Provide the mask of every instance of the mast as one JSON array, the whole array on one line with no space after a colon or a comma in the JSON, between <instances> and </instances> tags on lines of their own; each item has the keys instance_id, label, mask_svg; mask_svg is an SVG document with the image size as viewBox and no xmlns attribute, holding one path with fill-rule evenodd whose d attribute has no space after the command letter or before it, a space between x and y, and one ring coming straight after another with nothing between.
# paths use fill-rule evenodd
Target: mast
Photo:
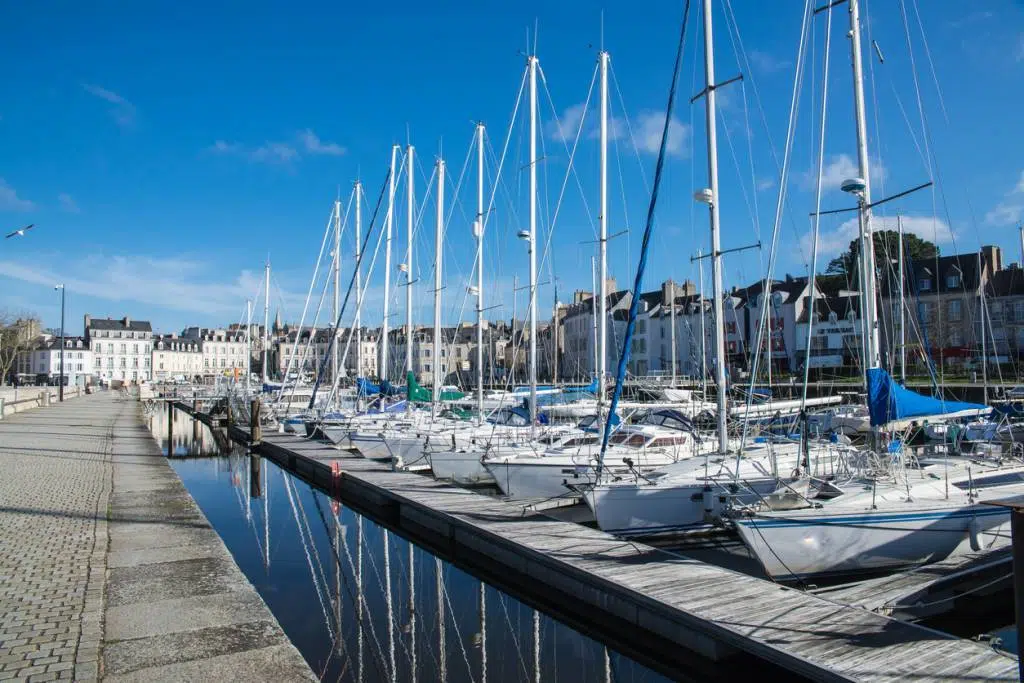
<instances>
[{"instance_id":1,"label":"mast","mask_svg":"<svg viewBox=\"0 0 1024 683\"><path fill-rule=\"evenodd\" d=\"M906 343L905 324L904 299L905 284L904 281L904 252L902 218L898 214L897 218L898 236L898 273L899 301L898 305L899 311L899 364L901 380L906 384L906 368L905 364L906 358L905 347Z\"/></svg>"},{"instance_id":2,"label":"mast","mask_svg":"<svg viewBox=\"0 0 1024 683\"><path fill-rule=\"evenodd\" d=\"M265 384L269 376L268 368L269 358L269 341L270 337L269 324L269 300L270 278L270 262L268 257L265 267L264 323L263 340L262 379Z\"/></svg>"},{"instance_id":3,"label":"mast","mask_svg":"<svg viewBox=\"0 0 1024 683\"><path fill-rule=\"evenodd\" d=\"M361 302L361 270L360 266L362 230L361 219L361 200L362 190L361 181L355 181L355 261L356 266L355 281L355 288L357 296L357 301ZM354 326L356 361L355 375L358 379L362 372L361 319L361 306L357 305L354 318Z\"/></svg>"},{"instance_id":4,"label":"mast","mask_svg":"<svg viewBox=\"0 0 1024 683\"><path fill-rule=\"evenodd\" d=\"M246 359L245 368L246 376L245 385L247 396L252 392L250 386L251 380L251 329L252 307L252 301L247 299L246 330Z\"/></svg>"},{"instance_id":5,"label":"mast","mask_svg":"<svg viewBox=\"0 0 1024 683\"><path fill-rule=\"evenodd\" d=\"M600 210L599 223L600 227L599 246L600 275L599 286L599 309L598 396L599 414L605 398L607 366L607 239L608 201L607 190L608 112L608 73L609 53L603 50L599 53L600 75Z\"/></svg>"},{"instance_id":6,"label":"mast","mask_svg":"<svg viewBox=\"0 0 1024 683\"><path fill-rule=\"evenodd\" d=\"M432 354L433 368L433 383L432 400L435 416L440 400L440 389L443 376L441 366L441 302L443 251L443 223L445 172L445 161L439 158L436 163L437 171L437 182L435 245L434 311L433 348Z\"/></svg>"},{"instance_id":7,"label":"mast","mask_svg":"<svg viewBox=\"0 0 1024 683\"><path fill-rule=\"evenodd\" d=\"M333 294L332 319L337 321L340 308L340 269L341 255L340 246L341 226L340 197L335 203L334 229ZM337 329L334 329L334 342L332 346L332 381L337 383L339 368L339 335Z\"/></svg>"},{"instance_id":8,"label":"mast","mask_svg":"<svg viewBox=\"0 0 1024 683\"><path fill-rule=\"evenodd\" d=\"M979 290L980 319L981 329L982 378L983 384L983 404L987 404L988 400L987 371L987 354L986 331L986 307L984 289L985 278L983 270L984 266L981 253L978 253ZM998 355L998 349L995 354Z\"/></svg>"},{"instance_id":9,"label":"mast","mask_svg":"<svg viewBox=\"0 0 1024 683\"><path fill-rule=\"evenodd\" d=\"M406 152L407 180L407 248L405 264L406 283L406 374L413 372L413 293L412 289L413 275L413 249L415 200L414 195L414 149L413 145L407 145Z\"/></svg>"},{"instance_id":10,"label":"mast","mask_svg":"<svg viewBox=\"0 0 1024 683\"><path fill-rule=\"evenodd\" d=\"M388 208L386 218L384 299L381 332L380 361L378 371L378 375L381 380L386 380L388 376L389 313L390 303L391 252L394 212L394 202L396 190L396 162L399 146L392 145L389 181Z\"/></svg>"},{"instance_id":11,"label":"mast","mask_svg":"<svg viewBox=\"0 0 1024 683\"><path fill-rule=\"evenodd\" d=\"M528 58L529 64L530 111L530 182L529 186L530 224L528 240L529 247L530 287L529 360L530 402L530 416L531 426L535 424L537 417L537 364L536 353L537 331L537 303L536 298L537 280L536 247L537 207L536 197L537 187L537 176L536 172L537 154L537 57L532 55Z\"/></svg>"},{"instance_id":12,"label":"mast","mask_svg":"<svg viewBox=\"0 0 1024 683\"><path fill-rule=\"evenodd\" d=\"M670 310L670 336L671 358L671 386L674 387L677 379L677 362L676 339L675 303L676 297L676 287L674 281L670 280L670 287L671 287L669 304Z\"/></svg>"},{"instance_id":13,"label":"mast","mask_svg":"<svg viewBox=\"0 0 1024 683\"><path fill-rule=\"evenodd\" d=\"M598 312L597 307L598 291L596 279L596 265L594 257L592 257L592 295L591 300L593 347L593 368L596 373L599 363L598 358L599 354L598 331Z\"/></svg>"},{"instance_id":14,"label":"mast","mask_svg":"<svg viewBox=\"0 0 1024 683\"><path fill-rule=\"evenodd\" d=\"M871 191L867 139L862 65L859 8L859 0L849 0L850 32L851 44L859 175L863 185L859 192L861 274L864 332L865 370L879 367L879 334L877 322L877 312L874 247L870 219Z\"/></svg>"},{"instance_id":15,"label":"mast","mask_svg":"<svg viewBox=\"0 0 1024 683\"><path fill-rule=\"evenodd\" d=\"M477 374L477 401L478 419L482 420L483 414L483 304L483 247L484 225L484 139L485 127L483 123L477 123L478 184L477 193L477 214L474 226L474 235L477 241L476 268L477 273L476 296L477 318L477 352L476 356Z\"/></svg>"},{"instance_id":16,"label":"mast","mask_svg":"<svg viewBox=\"0 0 1024 683\"><path fill-rule=\"evenodd\" d=\"M725 358L723 291L721 266L717 144L716 117L716 100L711 0L703 0L705 77L706 85L705 101L710 199L708 203L710 218L714 325L716 366L715 372L718 389L718 432L719 452L724 453L728 451Z\"/></svg>"}]
</instances>

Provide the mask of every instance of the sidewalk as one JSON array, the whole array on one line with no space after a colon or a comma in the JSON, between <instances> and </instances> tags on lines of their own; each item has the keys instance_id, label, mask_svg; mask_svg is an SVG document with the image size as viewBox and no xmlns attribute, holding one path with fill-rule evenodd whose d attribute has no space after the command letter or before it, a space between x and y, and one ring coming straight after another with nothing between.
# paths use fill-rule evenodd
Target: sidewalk
<instances>
[{"instance_id":1,"label":"sidewalk","mask_svg":"<svg viewBox=\"0 0 1024 683\"><path fill-rule=\"evenodd\" d=\"M209 680L238 678L246 680L313 680L312 673L192 500L140 421L140 403L103 391L71 402L10 416L0 424L0 680Z\"/></svg>"}]
</instances>

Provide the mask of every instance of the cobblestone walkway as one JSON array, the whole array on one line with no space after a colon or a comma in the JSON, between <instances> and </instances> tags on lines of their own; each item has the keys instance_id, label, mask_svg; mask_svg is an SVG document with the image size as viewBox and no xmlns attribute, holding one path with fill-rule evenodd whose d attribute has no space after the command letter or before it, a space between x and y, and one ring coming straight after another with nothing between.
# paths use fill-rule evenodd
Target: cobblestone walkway
<instances>
[{"instance_id":1,"label":"cobblestone walkway","mask_svg":"<svg viewBox=\"0 0 1024 683\"><path fill-rule=\"evenodd\" d=\"M102 393L0 419L0 680L21 679L44 681L60 679L91 680L98 679L107 547L106 513L112 482L111 445L114 425L119 415L138 405L110 394Z\"/></svg>"}]
</instances>

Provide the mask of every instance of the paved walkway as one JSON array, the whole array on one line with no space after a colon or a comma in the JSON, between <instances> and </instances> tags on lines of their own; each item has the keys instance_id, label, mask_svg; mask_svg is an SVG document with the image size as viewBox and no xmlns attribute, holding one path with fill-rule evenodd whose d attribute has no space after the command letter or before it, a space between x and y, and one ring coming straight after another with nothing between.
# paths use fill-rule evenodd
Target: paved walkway
<instances>
[{"instance_id":1,"label":"paved walkway","mask_svg":"<svg viewBox=\"0 0 1024 683\"><path fill-rule=\"evenodd\" d=\"M312 673L240 570L159 451L148 430L141 425L139 403L103 392L0 420L0 680L214 680L232 678L247 680L313 680Z\"/></svg>"}]
</instances>

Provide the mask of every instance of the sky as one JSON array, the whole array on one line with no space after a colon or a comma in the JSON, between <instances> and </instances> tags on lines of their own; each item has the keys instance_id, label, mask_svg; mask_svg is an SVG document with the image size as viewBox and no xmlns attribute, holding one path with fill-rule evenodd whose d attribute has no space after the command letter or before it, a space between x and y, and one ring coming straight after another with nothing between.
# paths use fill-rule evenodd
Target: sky
<instances>
[{"instance_id":1,"label":"sky","mask_svg":"<svg viewBox=\"0 0 1024 683\"><path fill-rule=\"evenodd\" d=\"M475 250L471 225L476 212L475 122L486 124L484 281L488 318L523 317L528 299L528 253L517 232L529 228L529 101L518 101L528 51L537 54L538 308L542 318L577 289L591 290L599 208L598 88L593 83L600 46L609 51L608 268L620 288L632 287L683 14L683 2L612 3L394 2L378 6L314 2L291 8L274 3L73 2L6 3L0 36L0 228L6 233L34 222L26 236L0 241L0 312L35 312L48 327L60 325L59 283L65 284L67 332L80 334L83 315L143 318L165 333L190 325L221 326L245 319L248 299L263 316L263 263L272 261L270 316L298 323L311 290L306 322L327 320L331 295L322 300L324 266L311 286L327 222L337 198L342 202L342 297L349 286L355 254L354 186L361 180L364 238L378 197L384 197L364 263L363 323L380 324L384 302L384 246L370 267L387 203L384 182L394 144L415 146L414 314L418 323L432 322L437 158L446 160L441 316L448 323L475 317L469 296ZM938 243L944 254L974 252L984 243L1003 246L1005 262L1022 260L1017 224L1024 216L1024 139L1019 124L1024 92L1024 3L1012 0L965 4L951 0L862 1L868 144L874 200L933 180L933 187L877 208L875 227L891 228L900 213L905 228ZM713 1L716 80L744 79L716 90L722 249L763 244L722 258L725 287L809 272L825 91L821 209L849 207L838 185L857 171L847 10L832 11L827 89L824 85L828 12L816 15L801 42L804 3L792 0L765 13L763 3ZM654 289L666 278L710 281L710 263L691 260L710 249L708 211L691 197L709 183L704 100L689 100L703 88L703 37L698 2L692 2L644 289ZM389 320L400 325L407 309L398 264L406 261L406 172L401 162L396 199ZM857 230L848 213L819 221L817 270L843 250Z\"/></svg>"}]
</instances>

